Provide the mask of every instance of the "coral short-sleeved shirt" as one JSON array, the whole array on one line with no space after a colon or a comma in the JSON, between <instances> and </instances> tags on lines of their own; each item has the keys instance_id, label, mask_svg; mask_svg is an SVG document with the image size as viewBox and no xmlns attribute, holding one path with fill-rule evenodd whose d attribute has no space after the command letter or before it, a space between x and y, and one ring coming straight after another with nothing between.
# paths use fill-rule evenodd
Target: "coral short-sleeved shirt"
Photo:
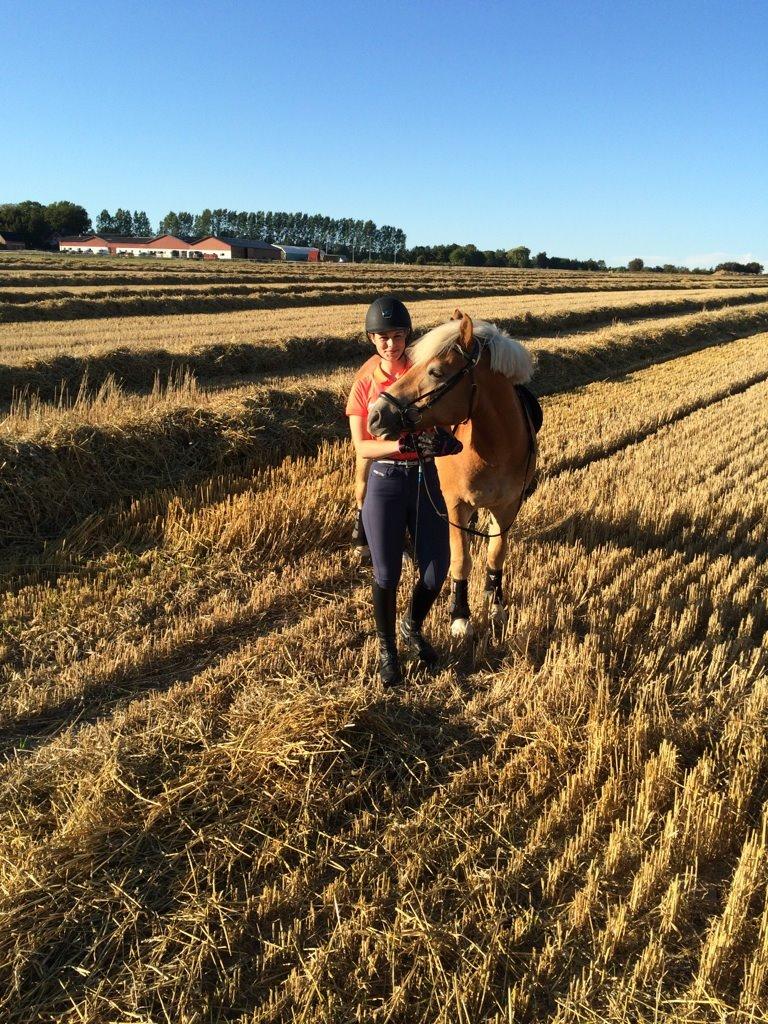
<instances>
[{"instance_id":1,"label":"coral short-sleeved shirt","mask_svg":"<svg viewBox=\"0 0 768 1024\"><path fill-rule=\"evenodd\" d=\"M381 367L380 357L374 354L358 372L348 398L345 411L348 417L359 416L363 421L363 438L367 440L374 439L367 429L367 421L370 408L374 405L382 392L386 390L410 368L410 363L399 372L390 376ZM412 461L418 458L414 452L405 454L396 454L387 457L397 460Z\"/></svg>"}]
</instances>

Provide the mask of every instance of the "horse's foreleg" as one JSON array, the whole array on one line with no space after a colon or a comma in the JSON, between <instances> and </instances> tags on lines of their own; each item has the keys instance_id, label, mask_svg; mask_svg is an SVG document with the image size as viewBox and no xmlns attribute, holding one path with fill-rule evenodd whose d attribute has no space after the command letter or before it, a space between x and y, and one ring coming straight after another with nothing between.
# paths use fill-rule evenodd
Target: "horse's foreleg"
<instances>
[{"instance_id":1,"label":"horse's foreleg","mask_svg":"<svg viewBox=\"0 0 768 1024\"><path fill-rule=\"evenodd\" d=\"M501 530L507 525L502 516L491 512L491 536L488 543L486 578L485 582L484 595L490 603L490 617L493 624L504 625L508 619L508 615L503 595L503 568L506 551L507 533L501 534Z\"/></svg>"},{"instance_id":2,"label":"horse's foreleg","mask_svg":"<svg viewBox=\"0 0 768 1024\"><path fill-rule=\"evenodd\" d=\"M451 601L450 605L451 633L454 637L467 637L472 635L473 629L470 619L470 612L468 600L468 585L471 566L469 543L469 535L457 527L452 525L450 531L451 563L450 567L451 579ZM450 521L463 527L467 527L471 514L470 507L461 501L448 509Z\"/></svg>"}]
</instances>

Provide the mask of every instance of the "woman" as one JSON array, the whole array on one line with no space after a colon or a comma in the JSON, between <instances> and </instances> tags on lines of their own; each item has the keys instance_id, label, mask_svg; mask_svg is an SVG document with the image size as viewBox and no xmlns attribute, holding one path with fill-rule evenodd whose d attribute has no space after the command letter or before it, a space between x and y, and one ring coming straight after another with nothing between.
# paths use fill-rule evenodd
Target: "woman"
<instances>
[{"instance_id":1,"label":"woman","mask_svg":"<svg viewBox=\"0 0 768 1024\"><path fill-rule=\"evenodd\" d=\"M408 648L424 665L433 666L439 657L422 632L423 623L438 594L449 568L448 520L440 517L426 493L425 484L440 512L446 513L433 458L461 451L461 443L445 430L403 435L395 441L373 439L367 428L368 411L379 396L410 368L405 350L411 335L411 320L406 306L392 295L375 299L366 314L365 332L377 351L356 376L346 407L352 438L358 458L368 461L369 468L360 517L373 562L373 605L380 656L380 677L384 686L396 686L402 681L396 642L396 602L407 528L413 538L415 561L419 568L419 580L413 592L407 617L402 621L400 633ZM356 491L359 502L363 489L358 472ZM418 446L425 478L420 483Z\"/></svg>"}]
</instances>

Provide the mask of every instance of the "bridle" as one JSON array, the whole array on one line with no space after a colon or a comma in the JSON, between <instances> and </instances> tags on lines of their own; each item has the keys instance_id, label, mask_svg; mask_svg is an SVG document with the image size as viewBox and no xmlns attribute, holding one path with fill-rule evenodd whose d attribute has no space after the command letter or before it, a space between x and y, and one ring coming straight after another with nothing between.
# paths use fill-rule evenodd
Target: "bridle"
<instances>
[{"instance_id":1,"label":"bridle","mask_svg":"<svg viewBox=\"0 0 768 1024\"><path fill-rule=\"evenodd\" d=\"M475 336L472 349L469 353L455 341L449 350L460 353L465 361L464 366L433 389L407 403L401 401L386 391L379 395L397 409L400 415L402 430L407 433L420 424L424 411L428 410L453 389L468 375L470 376L471 388L467 417L459 423L467 423L473 412L477 390L477 384L475 380L475 370L484 349Z\"/></svg>"}]
</instances>

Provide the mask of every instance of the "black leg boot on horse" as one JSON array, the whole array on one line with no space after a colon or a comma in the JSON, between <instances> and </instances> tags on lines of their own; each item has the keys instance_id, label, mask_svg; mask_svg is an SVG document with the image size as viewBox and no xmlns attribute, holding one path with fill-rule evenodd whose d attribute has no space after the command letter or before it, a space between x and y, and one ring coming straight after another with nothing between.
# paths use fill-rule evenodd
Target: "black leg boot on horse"
<instances>
[{"instance_id":1,"label":"black leg boot on horse","mask_svg":"<svg viewBox=\"0 0 768 1024\"><path fill-rule=\"evenodd\" d=\"M400 633L409 651L416 656L421 663L429 667L436 665L439 660L438 654L423 634L422 629L425 620L439 593L426 587L420 580L414 589L409 614L401 622Z\"/></svg>"},{"instance_id":2,"label":"black leg boot on horse","mask_svg":"<svg viewBox=\"0 0 768 1024\"><path fill-rule=\"evenodd\" d=\"M396 606L397 592L395 588L388 589L382 588L374 581L372 587L373 604L377 638L379 643L380 675L382 684L386 688L401 685L402 679L396 641Z\"/></svg>"},{"instance_id":3,"label":"black leg boot on horse","mask_svg":"<svg viewBox=\"0 0 768 1024\"><path fill-rule=\"evenodd\" d=\"M503 595L503 571L487 568L484 596L490 603L491 621L498 626L502 626L506 623L508 616Z\"/></svg>"},{"instance_id":4,"label":"black leg boot on horse","mask_svg":"<svg viewBox=\"0 0 768 1024\"><path fill-rule=\"evenodd\" d=\"M451 600L450 604L451 634L455 637L472 637L473 629L470 617L470 610L468 600L468 580L451 579Z\"/></svg>"}]
</instances>

